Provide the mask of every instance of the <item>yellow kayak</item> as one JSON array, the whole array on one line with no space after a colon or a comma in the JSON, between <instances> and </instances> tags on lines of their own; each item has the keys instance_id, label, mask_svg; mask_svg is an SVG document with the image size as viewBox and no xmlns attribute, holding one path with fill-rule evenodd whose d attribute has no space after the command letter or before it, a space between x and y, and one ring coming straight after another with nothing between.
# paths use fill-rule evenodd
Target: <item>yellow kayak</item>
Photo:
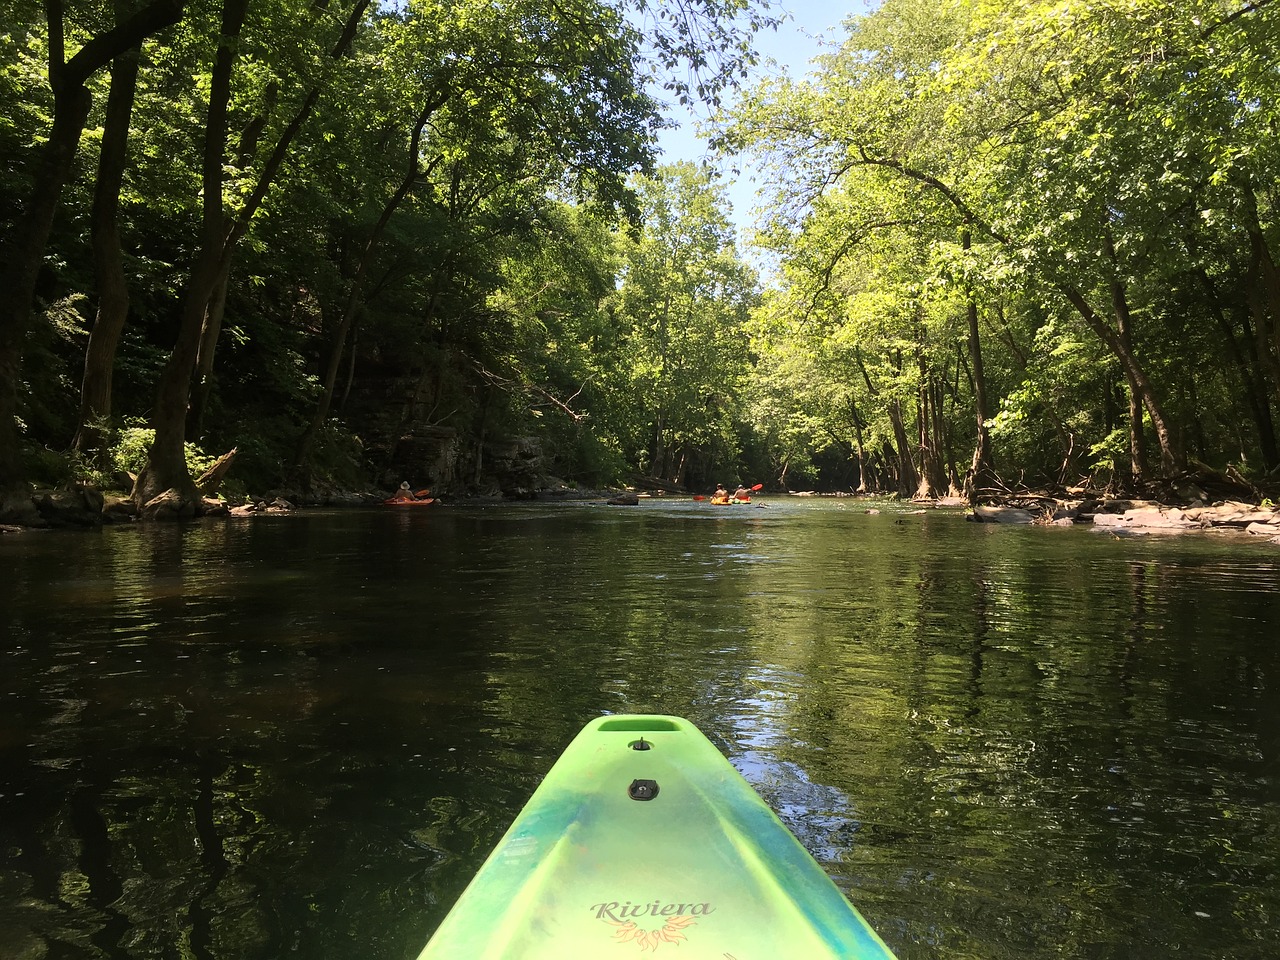
<instances>
[{"instance_id":1,"label":"yellow kayak","mask_svg":"<svg viewBox=\"0 0 1280 960\"><path fill-rule=\"evenodd\" d=\"M591 960L614 957L683 960L894 960L890 950L746 781L692 723L679 717L624 715L594 719L568 746L422 952L418 960Z\"/></svg>"}]
</instances>

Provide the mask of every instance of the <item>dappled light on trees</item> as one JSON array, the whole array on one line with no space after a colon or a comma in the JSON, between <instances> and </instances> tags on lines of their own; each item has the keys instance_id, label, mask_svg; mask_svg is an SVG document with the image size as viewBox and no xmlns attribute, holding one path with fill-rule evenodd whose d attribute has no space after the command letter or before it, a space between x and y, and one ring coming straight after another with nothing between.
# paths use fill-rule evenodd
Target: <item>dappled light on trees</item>
<instances>
[{"instance_id":1,"label":"dappled light on trees","mask_svg":"<svg viewBox=\"0 0 1280 960\"><path fill-rule=\"evenodd\" d=\"M1258 495L1280 464L1280 272L1276 265L1277 10L1271 2L1115 0L1092 4L889 1L851 20L805 78L756 77L752 35L775 24L778 10L751 0L518 2L288 3L50 0L42 11L0 2L4 30L0 186L5 279L0 327L0 515L23 513L32 486L136 475L139 507L168 491L187 514L204 510L192 465L237 448L234 473L247 488L316 492L391 480L416 436L447 439L458 491L486 491L487 446L532 442L546 454L545 475L598 486L627 481L688 487L751 478L782 487L984 499L1016 486L1100 485L1131 493L1198 469L1222 470ZM755 241L777 267L758 279L714 174L687 163L654 168L664 101L716 109L713 145L763 160L770 176Z\"/></svg>"}]
</instances>

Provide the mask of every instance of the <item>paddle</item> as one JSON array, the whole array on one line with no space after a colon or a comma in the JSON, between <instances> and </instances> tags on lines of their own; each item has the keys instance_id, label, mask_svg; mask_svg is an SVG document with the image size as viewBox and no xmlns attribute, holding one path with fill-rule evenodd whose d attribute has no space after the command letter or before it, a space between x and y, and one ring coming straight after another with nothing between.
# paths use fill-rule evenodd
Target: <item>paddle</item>
<instances>
[{"instance_id":1,"label":"paddle","mask_svg":"<svg viewBox=\"0 0 1280 960\"><path fill-rule=\"evenodd\" d=\"M754 484L750 489L755 492L759 492L763 487L763 483Z\"/></svg>"}]
</instances>

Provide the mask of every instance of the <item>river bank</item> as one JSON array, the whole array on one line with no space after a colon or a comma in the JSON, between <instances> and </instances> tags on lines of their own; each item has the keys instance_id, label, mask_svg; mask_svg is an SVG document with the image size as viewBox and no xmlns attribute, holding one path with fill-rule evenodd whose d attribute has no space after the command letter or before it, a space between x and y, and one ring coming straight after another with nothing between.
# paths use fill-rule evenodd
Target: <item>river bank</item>
<instances>
[{"instance_id":1,"label":"river bank","mask_svg":"<svg viewBox=\"0 0 1280 960\"><path fill-rule=\"evenodd\" d=\"M1121 499L1107 500L1085 499L1074 501L1042 500L1030 503L1024 502L1005 505L980 505L972 509L975 522L991 523L1038 524L1061 526L1088 524L1116 533L1187 533L1207 531L1239 532L1271 538L1280 544L1280 512L1273 507L1234 501L1188 506L1180 506L1142 500Z\"/></svg>"},{"instance_id":2,"label":"river bank","mask_svg":"<svg viewBox=\"0 0 1280 960\"><path fill-rule=\"evenodd\" d=\"M988 492L977 505L958 495L910 500L920 510L939 509L965 510L972 522L1064 526L1091 525L1115 534L1225 532L1265 537L1280 544L1280 510L1267 492L1230 477L1202 472L1148 487L1148 492L1159 496L1121 496L1084 487L1047 491L1018 491ZM136 522L140 514L126 491L78 486L64 489L35 491L29 521L0 525L0 534L40 528L92 528L103 524ZM369 487L354 490L278 491L234 505L215 498L207 498L199 515L244 518L291 513L299 509L321 507L364 507L382 504L395 492ZM648 500L671 500L694 497L690 491L648 485L587 489L556 481L515 498L501 494L444 497L442 503L500 503L516 499L545 501L589 500L614 505L638 505ZM884 494L830 493L815 491L764 491L761 497L816 497L867 501L869 513L877 510L873 503L886 499Z\"/></svg>"}]
</instances>

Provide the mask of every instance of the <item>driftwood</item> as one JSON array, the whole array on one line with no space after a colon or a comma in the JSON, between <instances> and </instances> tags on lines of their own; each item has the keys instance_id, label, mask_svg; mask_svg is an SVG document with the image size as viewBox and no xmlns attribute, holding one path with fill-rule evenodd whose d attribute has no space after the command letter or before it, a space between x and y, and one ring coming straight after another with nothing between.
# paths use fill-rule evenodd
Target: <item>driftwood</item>
<instances>
[{"instance_id":1,"label":"driftwood","mask_svg":"<svg viewBox=\"0 0 1280 960\"><path fill-rule=\"evenodd\" d=\"M665 494L687 495L689 491L686 487L678 483L642 474L636 473L630 476L630 483L634 488Z\"/></svg>"},{"instance_id":2,"label":"driftwood","mask_svg":"<svg viewBox=\"0 0 1280 960\"><path fill-rule=\"evenodd\" d=\"M211 498L215 496L220 485L229 471L238 452L238 447L233 449L219 457L195 482L197 488L204 497Z\"/></svg>"},{"instance_id":3,"label":"driftwood","mask_svg":"<svg viewBox=\"0 0 1280 960\"><path fill-rule=\"evenodd\" d=\"M1021 524L1032 524L1036 519L1036 515L1028 510L1015 507L1002 507L979 505L973 508L972 518L975 522L986 523Z\"/></svg>"}]
</instances>

